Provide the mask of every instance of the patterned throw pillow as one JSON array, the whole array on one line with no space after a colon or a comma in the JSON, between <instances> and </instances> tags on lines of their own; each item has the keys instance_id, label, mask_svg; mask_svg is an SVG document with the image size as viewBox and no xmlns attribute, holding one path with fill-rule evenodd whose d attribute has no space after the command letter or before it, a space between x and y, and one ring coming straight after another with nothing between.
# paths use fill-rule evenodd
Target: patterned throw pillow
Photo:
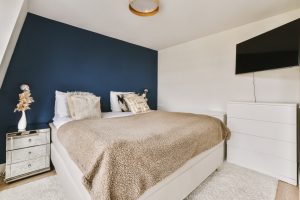
<instances>
[{"instance_id":1,"label":"patterned throw pillow","mask_svg":"<svg viewBox=\"0 0 300 200\"><path fill-rule=\"evenodd\" d=\"M124 99L130 111L135 114L141 113L148 112L150 109L145 98L136 94L130 94L128 95L124 95Z\"/></svg>"},{"instance_id":2,"label":"patterned throw pillow","mask_svg":"<svg viewBox=\"0 0 300 200\"><path fill-rule=\"evenodd\" d=\"M125 96L126 95L126 97L135 96L137 95L133 93L128 93L128 94L121 94L117 95L118 103L120 108L122 112L130 112L130 110L125 100Z\"/></svg>"},{"instance_id":3,"label":"patterned throw pillow","mask_svg":"<svg viewBox=\"0 0 300 200\"><path fill-rule=\"evenodd\" d=\"M72 119L76 120L92 118L97 118L101 117L100 101L100 97L98 97L90 93L70 93L67 98L68 104L68 105Z\"/></svg>"}]
</instances>

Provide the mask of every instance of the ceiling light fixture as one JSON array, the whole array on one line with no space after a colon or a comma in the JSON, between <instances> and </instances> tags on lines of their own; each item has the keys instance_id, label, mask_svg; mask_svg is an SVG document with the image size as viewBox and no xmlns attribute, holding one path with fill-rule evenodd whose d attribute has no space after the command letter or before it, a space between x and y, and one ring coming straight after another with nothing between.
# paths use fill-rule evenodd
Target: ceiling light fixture
<instances>
[{"instance_id":1,"label":"ceiling light fixture","mask_svg":"<svg viewBox=\"0 0 300 200\"><path fill-rule=\"evenodd\" d=\"M157 14L159 10L159 0L129 0L129 10L133 13L139 16L151 16Z\"/></svg>"}]
</instances>

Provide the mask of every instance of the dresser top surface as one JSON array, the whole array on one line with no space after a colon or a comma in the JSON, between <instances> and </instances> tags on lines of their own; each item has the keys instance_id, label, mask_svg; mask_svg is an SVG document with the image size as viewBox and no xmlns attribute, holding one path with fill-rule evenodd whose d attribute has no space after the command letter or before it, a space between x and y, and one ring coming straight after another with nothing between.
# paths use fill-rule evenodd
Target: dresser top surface
<instances>
[{"instance_id":1,"label":"dresser top surface","mask_svg":"<svg viewBox=\"0 0 300 200\"><path fill-rule=\"evenodd\" d=\"M268 102L259 102L243 101L230 101L226 104L236 104L251 105L257 105L272 106L287 106L296 107L299 105L296 103L289 103L285 102L287 103L283 102L282 103Z\"/></svg>"},{"instance_id":2,"label":"dresser top surface","mask_svg":"<svg viewBox=\"0 0 300 200\"><path fill-rule=\"evenodd\" d=\"M7 134L10 135L15 135L15 136L24 134L25 133L29 134L33 131L48 131L46 130L50 131L50 129L49 125L45 123L46 124L32 124L27 126L26 129L26 130L19 131L17 126L12 126L7 129Z\"/></svg>"}]
</instances>

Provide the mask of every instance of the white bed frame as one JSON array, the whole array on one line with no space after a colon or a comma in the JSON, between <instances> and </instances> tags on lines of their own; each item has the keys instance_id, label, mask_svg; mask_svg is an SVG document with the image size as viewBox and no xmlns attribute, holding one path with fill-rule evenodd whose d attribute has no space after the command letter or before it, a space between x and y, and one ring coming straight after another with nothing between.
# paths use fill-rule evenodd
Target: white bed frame
<instances>
[{"instance_id":1,"label":"white bed frame","mask_svg":"<svg viewBox=\"0 0 300 200\"><path fill-rule=\"evenodd\" d=\"M223 140L221 143L210 149L200 154L189 161L182 167L175 171L175 172L165 179L146 191L138 200L165 200L169 199L176 200L181 200L185 198L211 174L221 166L224 160L225 146ZM51 159L59 178L66 193L70 199L75 200L89 200L91 199L87 192L80 192L77 185L72 177L72 175L68 169L62 157L58 152L54 144L51 144Z\"/></svg>"},{"instance_id":2,"label":"white bed frame","mask_svg":"<svg viewBox=\"0 0 300 200\"><path fill-rule=\"evenodd\" d=\"M224 158L224 142L222 142L211 149L204 152L195 157L182 167L173 174L145 192L138 200L164 200L168 199L177 200L182 200L198 186L212 173L218 168L222 165ZM90 198L81 193L77 188L71 173L67 169L63 160L56 149L52 143L51 148L51 159L59 178L66 193L70 199L75 200L90 200Z\"/></svg>"}]
</instances>

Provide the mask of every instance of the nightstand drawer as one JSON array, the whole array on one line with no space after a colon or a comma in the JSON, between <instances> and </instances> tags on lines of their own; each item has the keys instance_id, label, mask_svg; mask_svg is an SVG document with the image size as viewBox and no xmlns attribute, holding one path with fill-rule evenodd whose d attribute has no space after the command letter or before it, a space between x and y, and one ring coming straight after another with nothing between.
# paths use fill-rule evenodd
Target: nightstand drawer
<instances>
[{"instance_id":1,"label":"nightstand drawer","mask_svg":"<svg viewBox=\"0 0 300 200\"><path fill-rule=\"evenodd\" d=\"M7 141L6 150L11 150L24 148L34 146L46 144L50 143L50 132L46 131L48 132L37 132L36 134L28 135L23 135L16 137L7 138Z\"/></svg>"},{"instance_id":2,"label":"nightstand drawer","mask_svg":"<svg viewBox=\"0 0 300 200\"><path fill-rule=\"evenodd\" d=\"M37 158L39 159L30 160L18 163L9 165L6 165L6 179L13 177L14 177L39 170L50 167L50 161L49 156L44 156L46 157Z\"/></svg>"},{"instance_id":3,"label":"nightstand drawer","mask_svg":"<svg viewBox=\"0 0 300 200\"><path fill-rule=\"evenodd\" d=\"M21 149L11 151L7 151L6 154L6 162L7 164L11 164L34 159L39 158L45 156L49 156L50 154L50 144L46 144L48 145L43 145Z\"/></svg>"}]
</instances>

